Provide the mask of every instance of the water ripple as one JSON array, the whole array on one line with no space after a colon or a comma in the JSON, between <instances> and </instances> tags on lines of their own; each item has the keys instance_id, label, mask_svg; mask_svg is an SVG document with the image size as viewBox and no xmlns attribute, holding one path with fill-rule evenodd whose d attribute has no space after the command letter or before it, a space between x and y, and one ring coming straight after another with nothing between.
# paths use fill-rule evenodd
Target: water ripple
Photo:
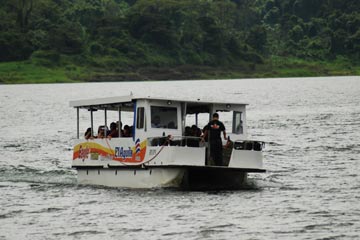
<instances>
[{"instance_id":1,"label":"water ripple","mask_svg":"<svg viewBox=\"0 0 360 240\"><path fill-rule=\"evenodd\" d=\"M277 239L281 240L314 239L358 239L360 234L359 203L360 176L358 163L360 151L359 77L336 77L332 78L266 79L252 79L213 81L138 82L75 84L2 85L0 89L1 112L8 113L0 116L0 222L0 239L212 239ZM139 95L145 93L160 97L168 97L170 92L175 92L178 98L214 100L220 96L226 100L250 103L247 114L248 130L252 138L265 141L264 166L268 172L261 174L250 174L247 190L238 191L192 192L159 189L143 190L120 189L90 186L77 186L76 181L76 172L70 168L72 149L76 126L76 112L68 106L69 100L95 97L126 95L130 90ZM80 112L81 129L87 129L88 112ZM132 116L123 114L123 121L132 124ZM102 119L95 116L95 125Z\"/></svg>"}]
</instances>

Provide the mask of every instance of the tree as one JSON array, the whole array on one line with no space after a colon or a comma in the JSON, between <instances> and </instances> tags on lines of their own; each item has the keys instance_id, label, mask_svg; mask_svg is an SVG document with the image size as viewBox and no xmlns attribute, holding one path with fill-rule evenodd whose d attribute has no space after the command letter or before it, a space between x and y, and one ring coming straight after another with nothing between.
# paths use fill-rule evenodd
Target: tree
<instances>
[{"instance_id":1,"label":"tree","mask_svg":"<svg viewBox=\"0 0 360 240\"><path fill-rule=\"evenodd\" d=\"M50 48L56 50L61 53L66 54L78 54L82 53L84 49L85 39L85 34L84 30L81 25L82 24L69 22L68 21L61 24L55 26L50 32Z\"/></svg>"},{"instance_id":2,"label":"tree","mask_svg":"<svg viewBox=\"0 0 360 240\"><path fill-rule=\"evenodd\" d=\"M30 15L33 9L33 0L15 0L14 2L14 6L16 10L17 14L17 22L20 28L23 32L26 32L28 29L28 27Z\"/></svg>"},{"instance_id":3,"label":"tree","mask_svg":"<svg viewBox=\"0 0 360 240\"><path fill-rule=\"evenodd\" d=\"M266 30L263 26L259 25L255 25L250 31L248 36L246 40L246 43L249 45L259 53L264 53L265 48L267 40L267 34Z\"/></svg>"}]
</instances>

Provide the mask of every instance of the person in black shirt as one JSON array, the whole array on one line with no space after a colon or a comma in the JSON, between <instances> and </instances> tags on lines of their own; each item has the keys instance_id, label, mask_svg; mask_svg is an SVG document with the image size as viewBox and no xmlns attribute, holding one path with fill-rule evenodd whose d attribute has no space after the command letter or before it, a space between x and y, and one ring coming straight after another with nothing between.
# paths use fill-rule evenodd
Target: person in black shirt
<instances>
[{"instance_id":1,"label":"person in black shirt","mask_svg":"<svg viewBox=\"0 0 360 240\"><path fill-rule=\"evenodd\" d=\"M224 139L226 140L226 133L224 124L220 121L219 122L219 117L218 113L214 113L213 115L213 119L207 124L205 132L203 138L204 139L209 138L210 155L213 160L214 160L215 164L216 165L221 166L223 165L222 154L222 147L221 132L223 132Z\"/></svg>"}]
</instances>

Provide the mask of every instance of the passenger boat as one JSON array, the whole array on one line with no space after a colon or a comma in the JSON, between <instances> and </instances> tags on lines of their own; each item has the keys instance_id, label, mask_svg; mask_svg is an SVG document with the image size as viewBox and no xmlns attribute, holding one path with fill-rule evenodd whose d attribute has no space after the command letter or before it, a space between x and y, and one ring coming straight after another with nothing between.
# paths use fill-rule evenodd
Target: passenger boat
<instances>
[{"instance_id":1,"label":"passenger boat","mask_svg":"<svg viewBox=\"0 0 360 240\"><path fill-rule=\"evenodd\" d=\"M71 101L70 106L77 109L77 138L74 143L72 166L78 173L78 183L83 184L130 188L175 188L195 190L241 189L245 186L248 174L254 172L265 172L263 165L263 142L247 139L246 112L246 103L206 101L198 99L194 100L146 97L136 97L132 95L126 96ZM223 166L215 166L209 154L209 145L199 137L187 136L185 130L191 120L196 126L200 125L199 116L206 119L205 125L216 111L220 114L220 121L224 120L221 116L226 113L227 119L224 123L227 129L228 141L223 140ZM80 110L87 110L90 114L91 136L94 136L94 121L93 112L102 110L101 119L104 125L108 127L108 115L109 111L115 111L116 120L121 123L122 114L127 111L132 117L133 126L131 136L124 137L121 128L117 129L119 137L111 137L105 136L101 138L91 137L85 140L80 134Z\"/></svg>"}]
</instances>

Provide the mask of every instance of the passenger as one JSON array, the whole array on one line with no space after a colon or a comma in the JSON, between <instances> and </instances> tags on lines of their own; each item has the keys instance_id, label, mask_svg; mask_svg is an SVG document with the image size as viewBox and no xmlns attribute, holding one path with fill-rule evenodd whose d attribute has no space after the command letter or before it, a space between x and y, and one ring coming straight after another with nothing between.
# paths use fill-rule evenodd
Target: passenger
<instances>
[{"instance_id":1,"label":"passenger","mask_svg":"<svg viewBox=\"0 0 360 240\"><path fill-rule=\"evenodd\" d=\"M201 136L201 132L199 128L195 125L192 125L190 129L190 136L192 137L188 138L187 145L190 147L199 147L199 142L200 144L199 137Z\"/></svg>"},{"instance_id":2,"label":"passenger","mask_svg":"<svg viewBox=\"0 0 360 240\"><path fill-rule=\"evenodd\" d=\"M97 138L104 138L105 136L106 127L102 125L100 127L99 125Z\"/></svg>"},{"instance_id":3,"label":"passenger","mask_svg":"<svg viewBox=\"0 0 360 240\"><path fill-rule=\"evenodd\" d=\"M151 122L151 126L154 128L158 128L162 127L160 125L161 121L160 116L156 115L156 117L155 115Z\"/></svg>"},{"instance_id":4,"label":"passenger","mask_svg":"<svg viewBox=\"0 0 360 240\"><path fill-rule=\"evenodd\" d=\"M131 137L131 130L130 126L126 125L125 124L123 132L123 136L121 137Z\"/></svg>"},{"instance_id":5,"label":"passenger","mask_svg":"<svg viewBox=\"0 0 360 240\"><path fill-rule=\"evenodd\" d=\"M121 120L119 125L119 121L116 122L117 130L118 132L120 128L120 136L118 137L122 137L123 135L122 124Z\"/></svg>"},{"instance_id":6,"label":"passenger","mask_svg":"<svg viewBox=\"0 0 360 240\"><path fill-rule=\"evenodd\" d=\"M88 128L85 133L84 136L86 140L87 140L92 138L92 129L90 128Z\"/></svg>"},{"instance_id":7,"label":"passenger","mask_svg":"<svg viewBox=\"0 0 360 240\"><path fill-rule=\"evenodd\" d=\"M241 134L243 134L243 122L241 119L240 122L237 126L236 129L236 133Z\"/></svg>"},{"instance_id":8,"label":"passenger","mask_svg":"<svg viewBox=\"0 0 360 240\"><path fill-rule=\"evenodd\" d=\"M208 136L205 136L205 132L206 132L208 128L207 124L206 127L205 125L202 131L203 134L202 135L204 141L207 142L208 142Z\"/></svg>"},{"instance_id":9,"label":"passenger","mask_svg":"<svg viewBox=\"0 0 360 240\"><path fill-rule=\"evenodd\" d=\"M191 136L198 137L202 136L201 135L201 131L196 125L192 125L191 130Z\"/></svg>"},{"instance_id":10,"label":"passenger","mask_svg":"<svg viewBox=\"0 0 360 240\"><path fill-rule=\"evenodd\" d=\"M187 126L186 125L184 135L187 136L191 136L191 127Z\"/></svg>"},{"instance_id":11,"label":"passenger","mask_svg":"<svg viewBox=\"0 0 360 240\"><path fill-rule=\"evenodd\" d=\"M129 134L131 138L133 135L133 126L130 126L129 133L131 134Z\"/></svg>"},{"instance_id":12,"label":"passenger","mask_svg":"<svg viewBox=\"0 0 360 240\"><path fill-rule=\"evenodd\" d=\"M213 160L215 163L215 165L221 166L223 165L222 152L223 149L221 137L221 132L223 132L224 139L227 140L226 135L225 127L223 123L219 121L219 117L218 113L214 113L213 115L213 119L207 124L207 129L204 134L204 140L208 135L210 151L210 155Z\"/></svg>"},{"instance_id":13,"label":"passenger","mask_svg":"<svg viewBox=\"0 0 360 240\"><path fill-rule=\"evenodd\" d=\"M207 125L205 125L202 130L201 141L202 145L206 147L206 153L208 153L208 136L205 136L205 132L206 132L208 128ZM207 156L210 154L205 154L205 164L207 165L211 165L210 162L210 156Z\"/></svg>"},{"instance_id":14,"label":"passenger","mask_svg":"<svg viewBox=\"0 0 360 240\"><path fill-rule=\"evenodd\" d=\"M170 129L176 129L175 123L172 121L170 122L169 122L167 127Z\"/></svg>"},{"instance_id":15,"label":"passenger","mask_svg":"<svg viewBox=\"0 0 360 240\"><path fill-rule=\"evenodd\" d=\"M119 132L117 126L118 125L114 122L113 121L110 125L110 130L108 134L108 137L111 138L115 138L119 137Z\"/></svg>"},{"instance_id":16,"label":"passenger","mask_svg":"<svg viewBox=\"0 0 360 240\"><path fill-rule=\"evenodd\" d=\"M189 138L187 137L191 136L191 127L187 126L186 125L184 132L184 136L185 136L182 140L182 146L188 146L188 142Z\"/></svg>"}]
</instances>

